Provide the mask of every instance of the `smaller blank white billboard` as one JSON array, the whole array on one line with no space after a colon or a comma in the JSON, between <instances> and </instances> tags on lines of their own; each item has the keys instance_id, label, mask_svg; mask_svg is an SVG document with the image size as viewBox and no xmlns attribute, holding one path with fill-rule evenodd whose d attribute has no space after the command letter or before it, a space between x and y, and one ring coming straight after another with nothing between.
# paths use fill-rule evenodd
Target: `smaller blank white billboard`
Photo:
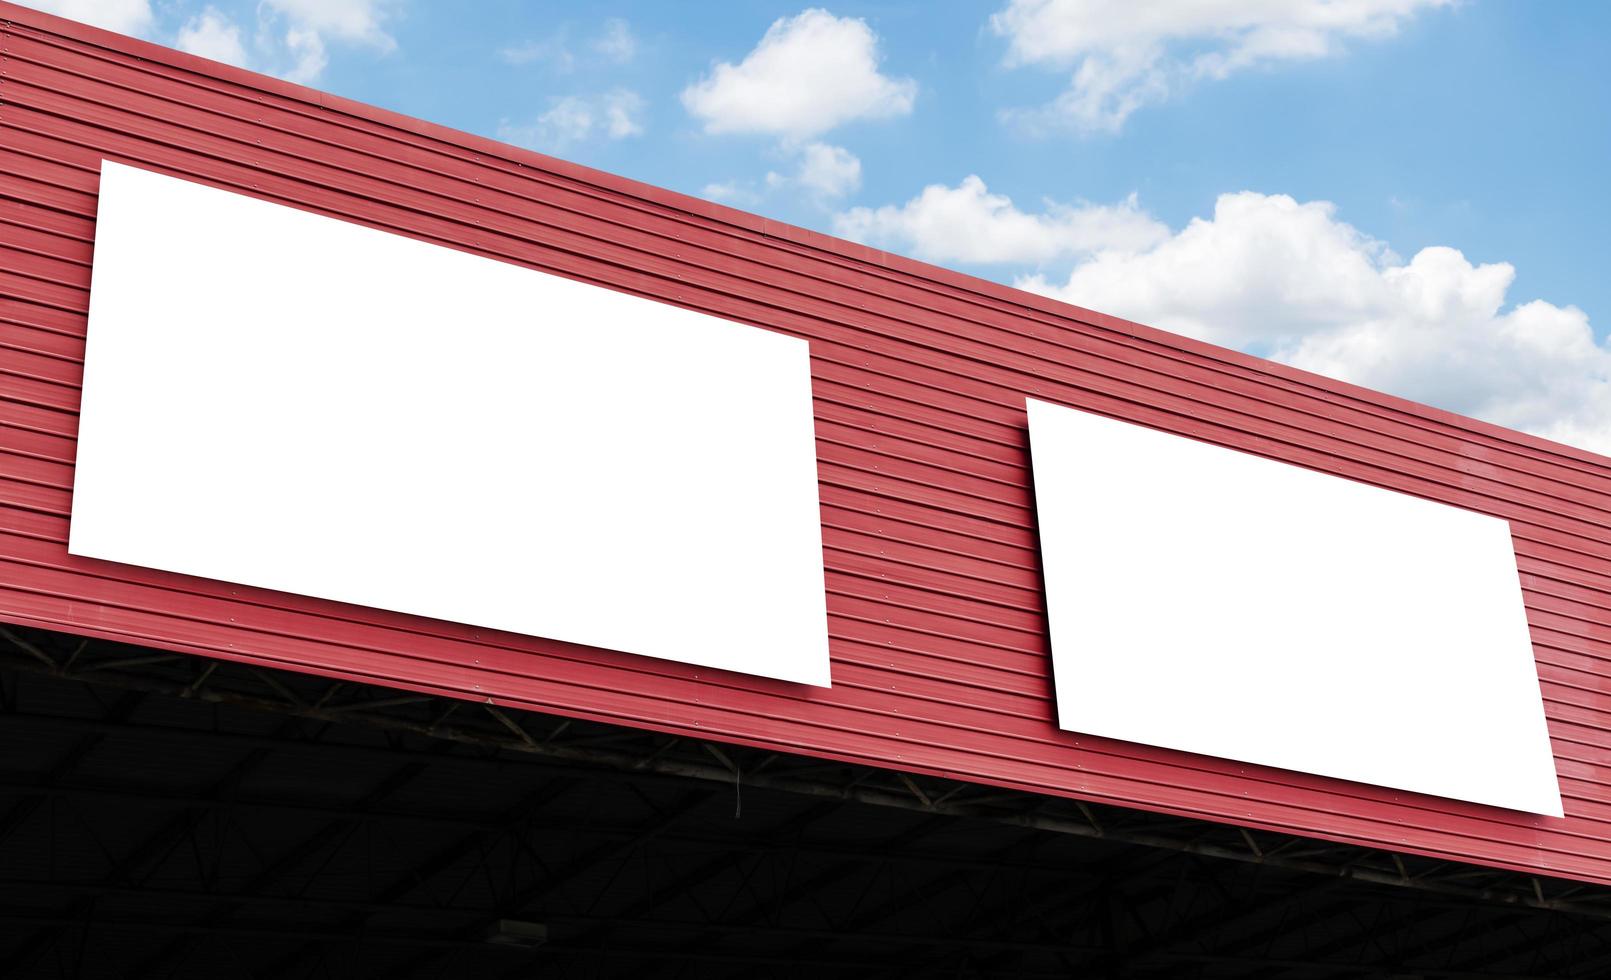
<instances>
[{"instance_id":1,"label":"smaller blank white billboard","mask_svg":"<svg viewBox=\"0 0 1611 980\"><path fill-rule=\"evenodd\" d=\"M1060 728L1085 733L1559 817L1563 813L1507 521L1102 416L1031 400L1028 405L1034 480Z\"/></svg>"},{"instance_id":2,"label":"smaller blank white billboard","mask_svg":"<svg viewBox=\"0 0 1611 980\"><path fill-rule=\"evenodd\" d=\"M810 367L804 340L110 162L102 170L70 548L71 553L781 679L827 686L829 668Z\"/></svg>"}]
</instances>

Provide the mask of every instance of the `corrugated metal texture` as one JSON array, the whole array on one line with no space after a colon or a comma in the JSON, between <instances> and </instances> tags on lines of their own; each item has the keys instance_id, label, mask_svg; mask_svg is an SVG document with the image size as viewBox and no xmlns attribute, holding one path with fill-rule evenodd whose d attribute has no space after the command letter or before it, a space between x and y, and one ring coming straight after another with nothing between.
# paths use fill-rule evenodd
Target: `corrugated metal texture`
<instances>
[{"instance_id":1,"label":"corrugated metal texture","mask_svg":"<svg viewBox=\"0 0 1611 980\"><path fill-rule=\"evenodd\" d=\"M0 3L0 549L0 619L605 720L1584 879L1611 881L1611 699L1611 540L1611 467L1602 458L366 107ZM806 337L812 349L834 688L821 690L72 557L65 550L98 169L105 157ZM1055 728L1024 432L1026 395L1096 411L1511 519L1568 816L1559 821L1065 733Z\"/></svg>"}]
</instances>

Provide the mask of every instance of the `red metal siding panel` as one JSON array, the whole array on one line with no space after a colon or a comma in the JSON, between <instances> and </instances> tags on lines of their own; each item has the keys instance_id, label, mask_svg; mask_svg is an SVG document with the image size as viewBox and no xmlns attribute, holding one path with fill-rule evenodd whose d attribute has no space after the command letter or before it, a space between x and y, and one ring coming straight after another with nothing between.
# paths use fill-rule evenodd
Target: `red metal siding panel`
<instances>
[{"instance_id":1,"label":"red metal siding panel","mask_svg":"<svg viewBox=\"0 0 1611 980\"><path fill-rule=\"evenodd\" d=\"M1600 457L815 234L0 3L0 619L574 715L1589 880L1611 882L1611 668L1611 466ZM99 163L105 157L782 331L811 341L834 687L817 689L69 556L65 549ZM1055 727L1024 433L1025 396L1068 404L1511 519L1568 817L1555 820L1062 732Z\"/></svg>"}]
</instances>

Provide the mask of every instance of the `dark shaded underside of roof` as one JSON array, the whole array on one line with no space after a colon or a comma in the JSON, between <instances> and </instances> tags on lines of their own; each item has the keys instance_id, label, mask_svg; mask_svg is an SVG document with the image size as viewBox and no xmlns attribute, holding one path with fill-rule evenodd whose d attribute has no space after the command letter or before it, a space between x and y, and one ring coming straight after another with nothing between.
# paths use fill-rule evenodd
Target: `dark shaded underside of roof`
<instances>
[{"instance_id":1,"label":"dark shaded underside of roof","mask_svg":"<svg viewBox=\"0 0 1611 980\"><path fill-rule=\"evenodd\" d=\"M743 977L756 976L1137 977L1580 977L1611 969L1611 890L1201 822L543 716L43 632L7 628L0 637L0 954L6 977ZM502 919L545 926L548 940L534 948L488 942Z\"/></svg>"}]
</instances>

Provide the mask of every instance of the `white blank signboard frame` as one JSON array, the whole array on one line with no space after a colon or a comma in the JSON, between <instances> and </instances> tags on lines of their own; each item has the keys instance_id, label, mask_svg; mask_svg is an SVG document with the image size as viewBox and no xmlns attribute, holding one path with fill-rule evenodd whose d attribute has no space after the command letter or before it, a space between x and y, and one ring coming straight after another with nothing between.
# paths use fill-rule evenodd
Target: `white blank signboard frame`
<instances>
[{"instance_id":1,"label":"white blank signboard frame","mask_svg":"<svg viewBox=\"0 0 1611 980\"><path fill-rule=\"evenodd\" d=\"M808 684L830 684L809 346L797 338L106 161L102 168L70 553Z\"/></svg>"},{"instance_id":2,"label":"white blank signboard frame","mask_svg":"<svg viewBox=\"0 0 1611 980\"><path fill-rule=\"evenodd\" d=\"M1031 400L1028 414L1059 723L1063 729L1558 817L1563 809L1507 521L1098 415Z\"/></svg>"}]
</instances>

